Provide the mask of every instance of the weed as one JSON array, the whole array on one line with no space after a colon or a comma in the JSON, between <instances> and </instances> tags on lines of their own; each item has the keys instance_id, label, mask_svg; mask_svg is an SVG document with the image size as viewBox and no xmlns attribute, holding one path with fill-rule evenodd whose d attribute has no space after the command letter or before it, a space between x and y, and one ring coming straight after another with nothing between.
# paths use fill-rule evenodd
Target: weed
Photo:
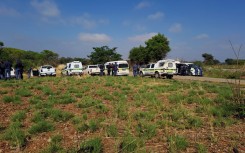
<instances>
[{"instance_id":1,"label":"weed","mask_svg":"<svg viewBox=\"0 0 245 153\"><path fill-rule=\"evenodd\" d=\"M185 96L179 93L175 94L173 94L168 97L168 98L171 103L176 103L174 104L180 103L184 100Z\"/></svg>"},{"instance_id":2,"label":"weed","mask_svg":"<svg viewBox=\"0 0 245 153\"><path fill-rule=\"evenodd\" d=\"M77 152L92 153L102 153L103 151L102 141L101 138L93 138L91 139L90 139L81 143L80 146L79 150Z\"/></svg>"},{"instance_id":3,"label":"weed","mask_svg":"<svg viewBox=\"0 0 245 153\"><path fill-rule=\"evenodd\" d=\"M110 137L116 137L118 134L118 130L116 126L117 125L108 125L106 128L106 135Z\"/></svg>"},{"instance_id":4,"label":"weed","mask_svg":"<svg viewBox=\"0 0 245 153\"><path fill-rule=\"evenodd\" d=\"M188 120L187 118L190 127L195 127L195 128L203 126L201 125L203 124L201 119L197 117L193 116L189 117L188 116Z\"/></svg>"},{"instance_id":5,"label":"weed","mask_svg":"<svg viewBox=\"0 0 245 153\"><path fill-rule=\"evenodd\" d=\"M54 95L54 93L51 88L47 86L43 86L41 89L44 94L44 95L49 96L50 95Z\"/></svg>"},{"instance_id":6,"label":"weed","mask_svg":"<svg viewBox=\"0 0 245 153\"><path fill-rule=\"evenodd\" d=\"M77 131L82 133L88 130L89 129L89 125L86 123L82 123L76 126Z\"/></svg>"},{"instance_id":7,"label":"weed","mask_svg":"<svg viewBox=\"0 0 245 153\"><path fill-rule=\"evenodd\" d=\"M67 121L73 117L74 115L69 112L67 112L57 109L48 109L46 110L48 115L48 116L54 120L54 121L59 122L63 122Z\"/></svg>"},{"instance_id":8,"label":"weed","mask_svg":"<svg viewBox=\"0 0 245 153\"><path fill-rule=\"evenodd\" d=\"M30 104L37 104L42 102L42 98L39 96L33 96L33 97L29 99Z\"/></svg>"},{"instance_id":9,"label":"weed","mask_svg":"<svg viewBox=\"0 0 245 153\"><path fill-rule=\"evenodd\" d=\"M35 134L44 132L53 131L54 129L54 125L52 123L45 121L40 121L30 127L28 131L30 134Z\"/></svg>"},{"instance_id":10,"label":"weed","mask_svg":"<svg viewBox=\"0 0 245 153\"><path fill-rule=\"evenodd\" d=\"M3 98L3 102L8 103L12 102L12 103L16 104L20 104L21 103L21 99L20 96L15 95L17 96L11 96L5 95Z\"/></svg>"},{"instance_id":11,"label":"weed","mask_svg":"<svg viewBox=\"0 0 245 153\"><path fill-rule=\"evenodd\" d=\"M17 89L15 92L15 94L20 96L23 97L28 97L32 96L32 92L29 90L25 88L20 88L22 89Z\"/></svg>"},{"instance_id":12,"label":"weed","mask_svg":"<svg viewBox=\"0 0 245 153\"><path fill-rule=\"evenodd\" d=\"M175 135L177 136L168 136L167 140L169 144L169 149L171 153L179 152L184 150L188 147L188 143L186 139L187 138L185 138L181 136Z\"/></svg>"},{"instance_id":13,"label":"weed","mask_svg":"<svg viewBox=\"0 0 245 153\"><path fill-rule=\"evenodd\" d=\"M7 94L9 92L6 90L0 90L0 94Z\"/></svg>"},{"instance_id":14,"label":"weed","mask_svg":"<svg viewBox=\"0 0 245 153\"><path fill-rule=\"evenodd\" d=\"M134 152L139 148L140 143L138 139L130 135L123 137L122 141L119 146L119 151L117 152L121 153L125 153Z\"/></svg>"},{"instance_id":15,"label":"weed","mask_svg":"<svg viewBox=\"0 0 245 153\"><path fill-rule=\"evenodd\" d=\"M8 127L4 133L3 138L4 139L10 141L11 146L20 148L26 144L26 136L25 134L21 129L22 126L20 122L15 122L11 123L9 127Z\"/></svg>"},{"instance_id":16,"label":"weed","mask_svg":"<svg viewBox=\"0 0 245 153\"><path fill-rule=\"evenodd\" d=\"M156 130L157 126L155 124L149 123L145 123L141 122L136 126L136 130L139 136L144 138L149 139L155 136L156 134Z\"/></svg>"},{"instance_id":17,"label":"weed","mask_svg":"<svg viewBox=\"0 0 245 153\"><path fill-rule=\"evenodd\" d=\"M72 97L73 96L69 94L65 94L56 99L59 99L59 101L57 101L57 103L62 104L67 104L71 103L76 102L76 99Z\"/></svg>"},{"instance_id":18,"label":"weed","mask_svg":"<svg viewBox=\"0 0 245 153\"><path fill-rule=\"evenodd\" d=\"M40 152L43 153L52 153L61 152L65 150L61 147L61 144L60 144L62 140L62 136L60 135L56 135L52 137L51 136L51 141L47 149L45 149L42 151Z\"/></svg>"},{"instance_id":19,"label":"weed","mask_svg":"<svg viewBox=\"0 0 245 153\"><path fill-rule=\"evenodd\" d=\"M24 120L26 116L26 111L18 111L18 112L14 114L11 118L11 121L15 122L19 122Z\"/></svg>"},{"instance_id":20,"label":"weed","mask_svg":"<svg viewBox=\"0 0 245 153\"><path fill-rule=\"evenodd\" d=\"M205 146L205 145L198 143L196 145L197 153L207 153L208 151L206 147Z\"/></svg>"},{"instance_id":21,"label":"weed","mask_svg":"<svg viewBox=\"0 0 245 153\"><path fill-rule=\"evenodd\" d=\"M144 119L150 121L154 119L155 114L153 112L145 111L137 111L133 114L133 118L136 120L139 120Z\"/></svg>"}]
</instances>

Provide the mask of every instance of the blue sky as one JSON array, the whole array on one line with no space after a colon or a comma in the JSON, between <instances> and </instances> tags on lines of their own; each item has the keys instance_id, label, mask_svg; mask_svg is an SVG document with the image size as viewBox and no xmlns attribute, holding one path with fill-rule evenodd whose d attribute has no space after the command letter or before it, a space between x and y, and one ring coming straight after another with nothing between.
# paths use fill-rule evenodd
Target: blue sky
<instances>
[{"instance_id":1,"label":"blue sky","mask_svg":"<svg viewBox=\"0 0 245 153\"><path fill-rule=\"evenodd\" d=\"M80 57L85 58L93 51L92 47L100 47L106 45L110 47L118 47L117 52L123 55L123 59L128 59L129 52L132 48L141 45L147 40L158 33L164 34L169 39L171 50L166 58L180 59L192 61L195 60L203 60L202 55L204 53L212 54L218 60L223 61L228 58L236 58L229 43L229 39L238 51L239 45L244 45L241 50L239 57L245 59L245 0L1 0L0 7L0 41L3 41L6 47L11 47L39 52L46 49L56 52L61 56L70 57Z\"/></svg>"}]
</instances>

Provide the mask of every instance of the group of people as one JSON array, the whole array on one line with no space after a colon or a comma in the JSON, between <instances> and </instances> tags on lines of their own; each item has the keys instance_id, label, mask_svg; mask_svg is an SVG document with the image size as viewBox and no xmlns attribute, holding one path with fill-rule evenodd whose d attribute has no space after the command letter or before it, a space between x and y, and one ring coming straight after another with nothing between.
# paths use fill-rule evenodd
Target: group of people
<instances>
[{"instance_id":1,"label":"group of people","mask_svg":"<svg viewBox=\"0 0 245 153\"><path fill-rule=\"evenodd\" d=\"M113 75L111 76L116 76L117 74L118 69L118 65L116 61L114 65L114 63L109 63L109 65L106 65L107 73L108 76ZM103 65L101 65L99 66L100 70L100 76L103 76L104 74L105 66Z\"/></svg>"},{"instance_id":2,"label":"group of people","mask_svg":"<svg viewBox=\"0 0 245 153\"><path fill-rule=\"evenodd\" d=\"M0 79L4 80L8 80L11 79L12 75L11 77L11 71L13 66L11 62L7 60L3 62L2 60L0 63ZM24 67L22 62L20 61L22 60L17 60L15 66L14 64L15 73L14 71L15 75L15 78L19 80L19 79L23 79L23 75Z\"/></svg>"}]
</instances>

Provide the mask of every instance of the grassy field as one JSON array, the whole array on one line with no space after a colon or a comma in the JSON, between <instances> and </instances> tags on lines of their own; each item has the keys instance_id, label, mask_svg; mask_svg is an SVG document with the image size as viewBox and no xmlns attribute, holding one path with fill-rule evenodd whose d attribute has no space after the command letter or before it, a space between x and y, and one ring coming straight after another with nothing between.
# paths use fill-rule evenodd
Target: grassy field
<instances>
[{"instance_id":1,"label":"grassy field","mask_svg":"<svg viewBox=\"0 0 245 153\"><path fill-rule=\"evenodd\" d=\"M82 77L47 77L27 79L22 81L16 80L4 81L0 81L0 152L17 152L21 151L26 152L94 152L99 153L104 152L108 153L145 152L196 152L200 153L211 152L231 152L234 148L242 151L244 149L245 135L245 125L244 120L236 118L236 107L232 102L232 91L228 84L188 81L180 81L164 79L124 77L101 77L97 76L93 77L84 76Z\"/></svg>"}]
</instances>

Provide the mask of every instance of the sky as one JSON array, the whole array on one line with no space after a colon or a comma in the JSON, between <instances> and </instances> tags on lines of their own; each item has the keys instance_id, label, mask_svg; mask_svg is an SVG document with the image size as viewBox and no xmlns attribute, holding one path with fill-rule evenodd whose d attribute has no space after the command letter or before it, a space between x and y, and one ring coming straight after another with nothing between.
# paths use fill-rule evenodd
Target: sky
<instances>
[{"instance_id":1,"label":"sky","mask_svg":"<svg viewBox=\"0 0 245 153\"><path fill-rule=\"evenodd\" d=\"M238 52L240 47L239 59L245 59L245 0L1 0L0 5L0 41L4 42L5 47L11 47L31 51L40 52L44 50L50 50L64 57L78 57L85 58L93 52L93 47L109 46L110 48L117 47L117 52L122 55L123 59L128 59L129 52L134 47L145 46L145 41L160 33L167 37L171 49L166 58L179 59L188 61L203 60L202 54L206 52L222 62L229 58L236 58L234 52ZM235 51L232 50L231 44L233 45Z\"/></svg>"}]
</instances>

